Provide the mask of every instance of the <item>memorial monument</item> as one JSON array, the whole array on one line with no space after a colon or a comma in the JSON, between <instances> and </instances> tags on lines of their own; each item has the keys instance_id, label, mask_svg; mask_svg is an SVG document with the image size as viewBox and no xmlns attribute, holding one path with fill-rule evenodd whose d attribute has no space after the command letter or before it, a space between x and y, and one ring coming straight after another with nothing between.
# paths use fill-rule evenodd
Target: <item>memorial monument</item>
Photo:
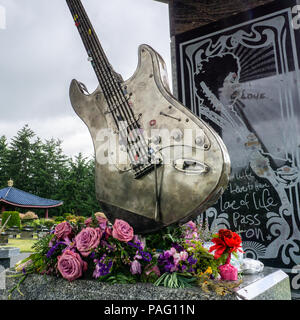
<instances>
[{"instance_id":1,"label":"memorial monument","mask_svg":"<svg viewBox=\"0 0 300 320\"><path fill-rule=\"evenodd\" d=\"M228 187L215 205L206 210L202 218L208 218L210 225L229 228L242 231L243 247L246 257L261 260L265 265L279 268L290 275L291 284L295 297L299 288L300 237L299 176L299 130L300 126L299 103L299 18L297 1L205 1L175 1L166 1L169 5L172 46L173 88L176 97L201 118L206 121L220 134L228 149L232 165L232 170Z\"/></svg>"},{"instance_id":2,"label":"memorial monument","mask_svg":"<svg viewBox=\"0 0 300 320\"><path fill-rule=\"evenodd\" d=\"M34 293L40 292L43 299L98 299L103 296L100 290L107 291L106 298L117 299L153 299L159 297L168 300L173 298L204 300L221 299L227 289L230 293L225 299L291 299L289 281L284 271L264 268L260 261L245 258L237 267L232 264L232 255L242 251L242 241L239 234L229 229L240 225L230 225L230 219L238 219L243 209L247 210L244 224L254 225L259 219L255 214L251 221L252 206L270 219L270 242L277 243L279 214L292 217L291 204L286 188L295 186L295 177L286 173L293 169L293 163L282 166L276 171L268 157L272 154L265 140L260 138L258 127L252 127L240 103L243 93L243 84L273 76L276 69L260 60L253 65L262 67L263 72L251 66L243 69L250 57L267 56L273 63L282 52L272 41L283 39L274 35L285 22L282 18L260 22L258 17L248 30L240 21L239 30L214 32L208 40L207 29L203 35L194 40L194 30L175 36L178 96L187 106L180 104L170 93L164 74L164 64L158 53L145 44L140 47L138 69L132 78L125 82L112 68L105 55L80 0L66 0L100 85L93 94L89 94L84 84L73 79L70 88L70 97L73 108L89 128L94 143L96 158L96 189L97 197L107 217L90 217L81 226L64 221L55 226L51 233L39 242L39 252L29 257L17 265L16 269L23 278L16 284L14 280L8 282L12 292L28 277L35 281L24 282L25 295L16 299L38 299ZM178 236L169 234L170 244L162 240L155 248L140 236L180 221ZM247 151L238 155L249 157L247 168L243 159L230 175L230 158L222 139L237 148L241 144ZM218 232L210 235L207 240L201 233L204 229L190 220L196 217L200 220L208 217L211 227L218 227ZM102 129L110 129L109 138L115 138L115 150L104 144ZM234 191L227 187L229 175L233 179L247 181L248 185L234 186ZM281 202L278 216L275 211L277 204L267 184L275 189ZM229 189L231 193L247 193L242 199L221 197ZM296 66L281 59L280 75ZM119 283L129 283L130 295L117 287ZM265 99L268 93L262 92L255 95L256 99ZM163 128L172 132L166 144ZM215 287L215 294L206 289L209 284ZM103 282L110 282L114 284L109 291ZM185 140L186 130L191 130L190 139ZM243 273L243 285L239 281L239 271ZM67 283L83 277L71 287ZM233 152L234 164L240 160ZM89 282L92 276L102 284L94 282ZM156 135L152 134L151 129L160 129ZM147 281L154 284L149 292ZM252 199L247 192L255 190ZM50 276L43 278L36 273L46 274ZM163 285L171 291L155 287ZM2 295L2 300L7 298L6 290ZM191 283L199 288L193 291ZM257 13L265 13L265 7ZM225 131L229 128L236 134ZM216 208L221 205L221 214ZM237 21L244 16L236 16Z\"/></svg>"}]
</instances>

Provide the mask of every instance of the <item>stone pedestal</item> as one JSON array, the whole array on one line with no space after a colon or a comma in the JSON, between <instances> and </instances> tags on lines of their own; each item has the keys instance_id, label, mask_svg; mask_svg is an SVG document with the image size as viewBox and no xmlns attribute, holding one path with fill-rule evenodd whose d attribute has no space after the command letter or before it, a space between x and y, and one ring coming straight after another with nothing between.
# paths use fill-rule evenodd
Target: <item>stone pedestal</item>
<instances>
[{"instance_id":1,"label":"stone pedestal","mask_svg":"<svg viewBox=\"0 0 300 320\"><path fill-rule=\"evenodd\" d=\"M58 278L50 276L31 275L24 281L20 287L23 296L16 291L12 294L12 299L17 300L238 300L242 298L249 299L272 300L291 300L290 286L288 277L283 271L270 268L265 268L264 272L256 275L246 275L242 284L238 290L238 294L229 294L225 296L220 296L212 292L208 293L204 292L198 287L187 289L172 289L161 287L157 287L152 284L147 283L127 284L117 284L113 285L99 282L95 280L84 280L80 279L70 282L62 278ZM6 277L6 290L0 290L0 300L6 300L8 296L8 290L14 286L18 282L20 278L12 278ZM251 285L255 287L256 291L250 288ZM7 275L15 273L9 271ZM251 293L247 295L247 290Z\"/></svg>"},{"instance_id":2,"label":"stone pedestal","mask_svg":"<svg viewBox=\"0 0 300 320\"><path fill-rule=\"evenodd\" d=\"M2 267L6 268L4 269L13 267L11 259L16 256L20 254L20 249L15 247L0 247L0 266L4 266Z\"/></svg>"},{"instance_id":3,"label":"stone pedestal","mask_svg":"<svg viewBox=\"0 0 300 320\"><path fill-rule=\"evenodd\" d=\"M20 232L19 228L17 227L12 227L7 229L7 233L8 233L10 238L17 238L17 236Z\"/></svg>"},{"instance_id":4,"label":"stone pedestal","mask_svg":"<svg viewBox=\"0 0 300 320\"><path fill-rule=\"evenodd\" d=\"M6 245L8 242L8 234L6 232L2 232L0 235L0 245Z\"/></svg>"},{"instance_id":5,"label":"stone pedestal","mask_svg":"<svg viewBox=\"0 0 300 320\"><path fill-rule=\"evenodd\" d=\"M284 272L282 270L268 267L265 267L263 271L259 274L251 275L244 276L244 280L241 286L237 292L237 296L239 300L243 299L248 300L291 300L291 294L290 283L288 275Z\"/></svg>"},{"instance_id":6,"label":"stone pedestal","mask_svg":"<svg viewBox=\"0 0 300 320\"><path fill-rule=\"evenodd\" d=\"M33 237L33 229L26 228L21 231L21 236L20 234L21 239L32 239Z\"/></svg>"}]
</instances>

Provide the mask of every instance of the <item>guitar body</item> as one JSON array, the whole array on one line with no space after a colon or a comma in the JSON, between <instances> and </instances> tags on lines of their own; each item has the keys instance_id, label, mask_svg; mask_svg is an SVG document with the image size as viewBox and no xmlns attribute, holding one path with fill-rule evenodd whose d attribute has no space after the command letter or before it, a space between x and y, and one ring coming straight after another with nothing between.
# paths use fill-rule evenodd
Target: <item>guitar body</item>
<instances>
[{"instance_id":1,"label":"guitar body","mask_svg":"<svg viewBox=\"0 0 300 320\"><path fill-rule=\"evenodd\" d=\"M99 87L91 94L85 94L79 82L73 80L70 87L70 97L72 106L77 114L87 126L92 137L96 158L96 195L103 211L112 223L117 218L125 220L133 226L136 233L143 234L157 230L167 225L180 221L184 222L198 215L217 201L227 186L230 172L230 161L228 153L220 137L206 124L174 98L170 92L167 80L165 76L165 65L161 57L150 47L142 44L139 48L139 62L137 70L131 78L121 84L122 88L127 91L131 107L140 125L143 136L153 151L156 157L161 160L161 165L137 179L130 165L126 150L119 140L116 126L112 120L104 94ZM108 139L102 136L109 129L116 144L113 149L109 146Z\"/></svg>"}]
</instances>

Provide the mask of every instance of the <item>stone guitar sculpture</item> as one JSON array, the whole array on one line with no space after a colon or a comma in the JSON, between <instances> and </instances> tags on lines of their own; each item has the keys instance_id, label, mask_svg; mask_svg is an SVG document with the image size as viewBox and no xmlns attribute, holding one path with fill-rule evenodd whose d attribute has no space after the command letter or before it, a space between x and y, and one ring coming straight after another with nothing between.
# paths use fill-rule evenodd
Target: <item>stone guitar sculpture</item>
<instances>
[{"instance_id":1,"label":"stone guitar sculpture","mask_svg":"<svg viewBox=\"0 0 300 320\"><path fill-rule=\"evenodd\" d=\"M230 172L230 160L226 147L216 132L174 98L170 92L166 76L165 62L151 47L144 45L139 46L139 61L137 69L132 77L125 82L111 67L80 0L66 0L77 28L88 54L89 59L99 81L99 87L90 95L83 83L73 80L70 87L70 100L75 111L88 127L93 141L96 157L96 196L103 211L111 222L118 218L123 219L132 225L136 233L142 234L154 231L178 221L185 221L199 214L214 203L223 192L227 185Z\"/></svg>"}]
</instances>

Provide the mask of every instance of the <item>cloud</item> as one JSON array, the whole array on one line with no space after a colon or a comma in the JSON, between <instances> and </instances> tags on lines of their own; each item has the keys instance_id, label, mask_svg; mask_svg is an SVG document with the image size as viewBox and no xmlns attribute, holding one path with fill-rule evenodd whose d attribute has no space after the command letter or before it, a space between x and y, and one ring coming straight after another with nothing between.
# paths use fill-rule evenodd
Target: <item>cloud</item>
<instances>
[{"instance_id":1,"label":"cloud","mask_svg":"<svg viewBox=\"0 0 300 320\"><path fill-rule=\"evenodd\" d=\"M87 127L78 117L68 116L57 116L59 117L45 118L42 122L39 118L33 119L29 123L25 120L21 120L10 122L0 120L0 127L1 129L0 134L1 136L3 131L8 140L17 135L17 131L27 124L29 124L30 129L33 130L37 137L41 138L43 140L49 140L52 138L62 140L62 146L64 153L70 157L76 155L80 152L91 158L94 152L92 140Z\"/></svg>"},{"instance_id":2,"label":"cloud","mask_svg":"<svg viewBox=\"0 0 300 320\"><path fill-rule=\"evenodd\" d=\"M14 136L23 124L27 123L42 138L58 138L64 141L64 151L69 154L81 150L86 153L93 151L88 130L72 109L69 99L69 85L73 77L86 84L90 92L94 91L98 84L96 77L87 59L87 55L73 21L66 2L61 0L42 1L38 0L0 0L0 4L6 9L6 30L0 30L1 49L0 54L0 135ZM167 5L150 0L125 0L93 1L83 1L83 3L109 60L116 71L122 74L123 78L127 80L134 72L138 63L137 50L139 44L147 43L159 52L166 60L170 79L171 79L168 10Z\"/></svg>"}]
</instances>

